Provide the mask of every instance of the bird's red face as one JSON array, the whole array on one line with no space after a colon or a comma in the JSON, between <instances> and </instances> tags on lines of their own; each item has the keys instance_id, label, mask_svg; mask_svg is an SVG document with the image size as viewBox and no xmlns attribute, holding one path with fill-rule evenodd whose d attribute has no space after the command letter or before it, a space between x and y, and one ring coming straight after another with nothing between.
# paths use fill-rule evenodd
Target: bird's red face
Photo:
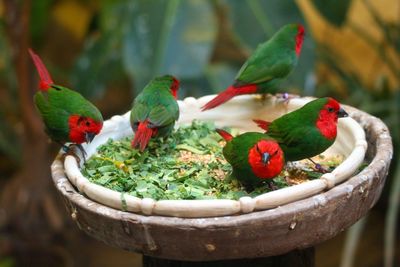
<instances>
[{"instance_id":1,"label":"bird's red face","mask_svg":"<svg viewBox=\"0 0 400 267\"><path fill-rule=\"evenodd\" d=\"M296 37L296 48L295 46L296 55L299 56L301 52L301 50L303 43L305 31L303 26L300 23L298 26L298 29Z\"/></svg>"},{"instance_id":2,"label":"bird's red face","mask_svg":"<svg viewBox=\"0 0 400 267\"><path fill-rule=\"evenodd\" d=\"M81 116L77 115L70 115L68 122L70 131L69 138L70 136L70 141L74 143L79 144L86 142L86 143L90 143L93 139L100 131L104 123L96 121L91 118Z\"/></svg>"},{"instance_id":3,"label":"bird's red face","mask_svg":"<svg viewBox=\"0 0 400 267\"><path fill-rule=\"evenodd\" d=\"M337 132L337 124L338 118L349 116L340 106L340 105L334 98L329 98L328 102L324 105L322 109L320 110L316 125L319 130L324 137L331 140L336 138Z\"/></svg>"},{"instance_id":4,"label":"bird's red face","mask_svg":"<svg viewBox=\"0 0 400 267\"><path fill-rule=\"evenodd\" d=\"M177 99L177 95L180 83L179 80L178 80L174 77L172 77L173 81L172 79L172 84L170 90L171 90L171 94L173 95L175 99Z\"/></svg>"},{"instance_id":5,"label":"bird's red face","mask_svg":"<svg viewBox=\"0 0 400 267\"><path fill-rule=\"evenodd\" d=\"M249 154L248 160L254 174L258 177L262 179L268 179L273 178L279 174L282 170L284 165L284 159L283 152L280 147L275 141L267 140L261 140L255 145L250 149Z\"/></svg>"}]
</instances>

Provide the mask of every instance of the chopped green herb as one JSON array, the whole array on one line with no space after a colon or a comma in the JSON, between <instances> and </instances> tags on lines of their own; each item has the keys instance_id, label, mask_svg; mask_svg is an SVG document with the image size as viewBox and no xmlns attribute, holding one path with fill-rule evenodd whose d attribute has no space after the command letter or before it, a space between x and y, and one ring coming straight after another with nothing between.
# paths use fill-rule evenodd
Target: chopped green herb
<instances>
[{"instance_id":1,"label":"chopped green herb","mask_svg":"<svg viewBox=\"0 0 400 267\"><path fill-rule=\"evenodd\" d=\"M97 153L86 162L82 172L90 181L116 191L142 198L147 197L157 200L164 199L238 199L243 196L255 196L271 190L267 184L262 184L251 192L246 192L239 182L231 177L231 167L224 158L222 152L224 141L215 131L215 127L213 123L194 121L192 124L180 127L167 138L161 138L151 139L144 153L131 148L131 137L127 137L120 140L110 140L98 148ZM286 170L273 180L277 188L281 188L311 179L319 178L322 174L309 169L298 169L294 170ZM336 160L336 166L342 161ZM294 180L292 176L299 177ZM332 160L328 166L331 167Z\"/></svg>"}]
</instances>

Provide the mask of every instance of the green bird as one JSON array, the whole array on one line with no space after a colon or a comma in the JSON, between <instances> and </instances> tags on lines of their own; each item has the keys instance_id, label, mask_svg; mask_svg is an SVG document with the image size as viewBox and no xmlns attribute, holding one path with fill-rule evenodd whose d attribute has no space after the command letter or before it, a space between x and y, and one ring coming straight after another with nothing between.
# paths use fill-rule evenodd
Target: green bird
<instances>
[{"instance_id":1,"label":"green bird","mask_svg":"<svg viewBox=\"0 0 400 267\"><path fill-rule=\"evenodd\" d=\"M70 142L77 144L85 156L85 154L81 144L85 142L89 144L100 131L103 125L103 120L102 115L99 110L79 93L62 86L54 84L54 83L48 71L39 56L29 49L29 52L40 77L39 90L34 96L34 103L44 122L45 126L45 130L51 140L63 145L64 149L69 150L63 143Z\"/></svg>"},{"instance_id":2,"label":"green bird","mask_svg":"<svg viewBox=\"0 0 400 267\"><path fill-rule=\"evenodd\" d=\"M257 94L273 93L279 83L283 81L291 72L297 64L300 54L304 37L304 27L299 24L289 24L284 26L267 41L259 45L252 55L248 59L241 68L235 78L235 82L202 107L203 111L217 107L235 96L245 94Z\"/></svg>"},{"instance_id":3,"label":"green bird","mask_svg":"<svg viewBox=\"0 0 400 267\"><path fill-rule=\"evenodd\" d=\"M335 141L337 134L337 125L338 119L349 116L336 100L330 97L324 98L319 98L309 102L302 107L296 110L286 114L278 118L271 122L266 122L262 120L254 120L259 126L265 130L268 135L276 140L284 152L287 161L296 161L313 157L320 154L330 147Z\"/></svg>"},{"instance_id":4,"label":"green bird","mask_svg":"<svg viewBox=\"0 0 400 267\"><path fill-rule=\"evenodd\" d=\"M233 176L248 188L258 184L263 181L273 178L280 174L285 164L285 158L282 150L277 142L266 134L255 132L247 132L235 137L220 128L215 130L226 140L226 144L223 149L223 154L225 158L232 166L233 172Z\"/></svg>"},{"instance_id":5,"label":"green bird","mask_svg":"<svg viewBox=\"0 0 400 267\"><path fill-rule=\"evenodd\" d=\"M139 146L140 151L143 151L146 147L151 137L159 136L160 137L170 134L174 127L175 123L179 117L179 107L177 101L177 94L179 87L179 81L174 77L170 75L166 75L164 76L158 77L150 81L139 95L135 99L131 110L130 119L131 126L135 134L132 144L133 148Z\"/></svg>"}]
</instances>

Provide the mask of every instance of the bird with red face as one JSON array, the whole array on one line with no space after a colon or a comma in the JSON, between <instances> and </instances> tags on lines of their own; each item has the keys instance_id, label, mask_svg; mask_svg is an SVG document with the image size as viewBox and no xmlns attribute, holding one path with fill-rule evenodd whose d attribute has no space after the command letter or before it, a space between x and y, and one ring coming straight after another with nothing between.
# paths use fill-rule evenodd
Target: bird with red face
<instances>
[{"instance_id":1,"label":"bird with red face","mask_svg":"<svg viewBox=\"0 0 400 267\"><path fill-rule=\"evenodd\" d=\"M277 142L266 134L255 132L247 132L235 137L221 129L215 130L225 139L226 143L223 149L223 154L226 160L231 164L233 172L233 177L240 181L244 186L250 190L255 186L259 185L262 181L266 181L272 187L272 179L281 173L285 163L284 153Z\"/></svg>"},{"instance_id":2,"label":"bird with red face","mask_svg":"<svg viewBox=\"0 0 400 267\"><path fill-rule=\"evenodd\" d=\"M154 78L148 83L139 95L135 99L131 110L130 119L131 126L135 134L132 143L133 148L139 147L140 151L144 151L149 141L153 137L161 137L169 135L172 131L176 122L179 117L179 107L177 101L177 94L179 87L179 81L174 77L170 75L166 75Z\"/></svg>"},{"instance_id":3,"label":"bird with red face","mask_svg":"<svg viewBox=\"0 0 400 267\"><path fill-rule=\"evenodd\" d=\"M45 126L45 131L52 140L63 145L67 142L75 143L85 156L85 153L81 145L83 143L90 143L93 139L100 131L103 125L103 117L99 110L79 93L62 86L54 84L54 83L48 71L39 56L29 49L29 52L40 77L39 90L34 96L34 103L44 122ZM68 150L66 146L63 147Z\"/></svg>"},{"instance_id":4,"label":"bird with red face","mask_svg":"<svg viewBox=\"0 0 400 267\"><path fill-rule=\"evenodd\" d=\"M265 130L267 134L278 142L284 152L287 161L296 161L313 157L320 154L330 147L335 141L337 134L337 124L339 118L348 117L347 113L336 100L330 97L316 99L306 104L302 107L296 110L286 114L278 118L271 122L266 122L262 120L254 120L259 126Z\"/></svg>"},{"instance_id":5,"label":"bird with red face","mask_svg":"<svg viewBox=\"0 0 400 267\"><path fill-rule=\"evenodd\" d=\"M222 104L236 96L246 94L255 94L276 93L277 86L288 76L297 64L301 52L304 36L304 27L299 24L289 24L284 26L267 41L259 45L257 48L244 64L239 71L235 78L235 82L207 103L202 108L203 111L214 108Z\"/></svg>"}]
</instances>

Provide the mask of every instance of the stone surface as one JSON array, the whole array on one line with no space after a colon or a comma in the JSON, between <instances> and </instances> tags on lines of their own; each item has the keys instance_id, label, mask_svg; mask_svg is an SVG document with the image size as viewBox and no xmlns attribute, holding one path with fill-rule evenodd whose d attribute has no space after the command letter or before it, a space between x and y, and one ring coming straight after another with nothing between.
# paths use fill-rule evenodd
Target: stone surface
<instances>
[{"instance_id":1,"label":"stone surface","mask_svg":"<svg viewBox=\"0 0 400 267\"><path fill-rule=\"evenodd\" d=\"M368 144L367 160L369 165L359 173L343 183L321 194L272 209L234 216L190 219L184 218L140 215L116 210L94 202L77 192L65 177L61 158L57 157L52 166L53 181L64 198L68 211L81 229L90 235L110 245L127 250L138 252L151 257L185 261L208 261L265 257L284 254L297 249L305 249L331 238L351 225L367 213L379 198L386 178L393 151L390 135L386 126L378 119L354 108L346 107L351 116L361 123L366 132Z\"/></svg>"}]
</instances>

